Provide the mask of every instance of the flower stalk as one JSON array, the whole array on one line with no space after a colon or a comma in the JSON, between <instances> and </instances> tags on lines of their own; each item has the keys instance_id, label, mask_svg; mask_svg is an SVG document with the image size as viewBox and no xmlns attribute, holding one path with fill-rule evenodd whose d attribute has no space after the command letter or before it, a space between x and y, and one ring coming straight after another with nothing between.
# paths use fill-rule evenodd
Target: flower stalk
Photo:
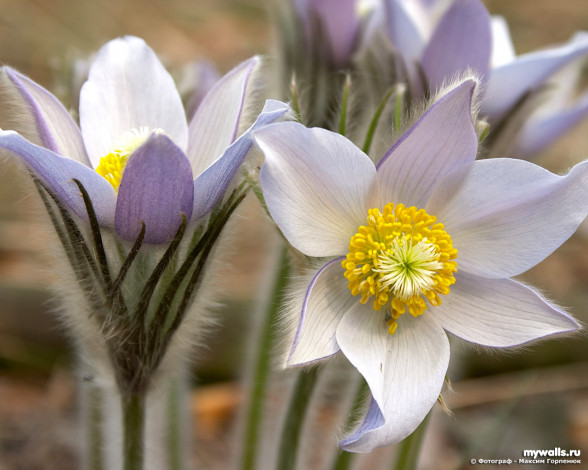
<instances>
[{"instance_id":1,"label":"flower stalk","mask_svg":"<svg viewBox=\"0 0 588 470\"><path fill-rule=\"evenodd\" d=\"M121 396L122 411L123 417L123 470L143 470L144 454L143 444L144 440L145 422L145 393L140 392Z\"/></svg>"},{"instance_id":2,"label":"flower stalk","mask_svg":"<svg viewBox=\"0 0 588 470\"><path fill-rule=\"evenodd\" d=\"M429 413L413 433L403 440L398 446L399 448L393 470L411 470L417 468L418 461L421 453L421 449L430 419L431 413Z\"/></svg>"},{"instance_id":3,"label":"flower stalk","mask_svg":"<svg viewBox=\"0 0 588 470\"><path fill-rule=\"evenodd\" d=\"M283 424L279 442L277 468L284 470L293 470L296 466L299 450L299 444L301 439L304 422L308 408L311 402L311 395L318 379L319 369L315 367L307 371L302 371L297 374L295 385L290 397L286 417Z\"/></svg>"},{"instance_id":4,"label":"flower stalk","mask_svg":"<svg viewBox=\"0 0 588 470\"><path fill-rule=\"evenodd\" d=\"M117 386L122 412L123 443L122 452L124 470L143 470L144 457L146 398L152 387L152 378L163 359L174 335L180 326L202 281L202 275L215 243L228 220L250 189L247 183L241 184L213 214L204 230L194 229L192 240L186 241L187 224L185 218L175 236L142 285L137 283L145 275L134 273L138 269L142 271L154 261L151 251L143 246L144 225L137 238L126 254L121 255L118 250L111 254L105 247L102 229L97 225L93 204L82 183L76 180L88 212L91 245L74 219L50 190L34 179L36 185L81 289L92 313L88 319L101 335ZM91 391L88 456L92 470L100 470L103 465L103 457L97 454L100 441L99 416L102 396L107 391L95 385ZM178 440L168 447L168 453L174 469L182 468L183 452ZM178 419L174 419L172 407L177 408L177 404L170 403L170 431L178 431ZM177 264L179 248L189 244L185 259ZM112 266L121 265L116 274L112 275ZM162 295L153 295L159 289Z\"/></svg>"},{"instance_id":5,"label":"flower stalk","mask_svg":"<svg viewBox=\"0 0 588 470\"><path fill-rule=\"evenodd\" d=\"M273 285L270 297L267 303L259 334L258 344L248 397L250 401L248 407L245 427L243 433L243 451L240 463L241 470L252 470L256 468L261 427L263 420L263 409L265 401L272 358L273 336L273 331L280 307L284 299L286 283L290 272L290 266L288 256L289 249L285 244L280 243L280 253L274 270Z\"/></svg>"}]
</instances>

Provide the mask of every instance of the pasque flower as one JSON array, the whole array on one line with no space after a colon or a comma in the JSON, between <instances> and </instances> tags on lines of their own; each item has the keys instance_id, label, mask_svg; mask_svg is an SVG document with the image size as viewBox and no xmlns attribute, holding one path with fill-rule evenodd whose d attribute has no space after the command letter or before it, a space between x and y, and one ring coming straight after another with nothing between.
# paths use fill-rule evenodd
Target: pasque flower
<instances>
[{"instance_id":1,"label":"pasque flower","mask_svg":"<svg viewBox=\"0 0 588 470\"><path fill-rule=\"evenodd\" d=\"M88 219L86 207L76 180L82 184L90 197L100 226L114 229L121 238L134 242L145 223L144 243L160 244L171 240L185 218L196 221L209 213L225 192L252 144L250 132L244 132L244 109L255 88L251 81L260 64L260 58L252 58L231 71L212 88L189 124L173 80L150 48L139 38L126 36L109 42L98 53L80 95L79 128L64 108L53 95L26 77L9 68L4 68L4 84L24 106L26 116L20 116L31 124L29 129L16 126L28 139L13 131L1 131L0 146L20 158L34 175L66 206L82 218ZM270 102L253 127L271 122L286 111L285 106Z\"/></svg>"},{"instance_id":2,"label":"pasque flower","mask_svg":"<svg viewBox=\"0 0 588 470\"><path fill-rule=\"evenodd\" d=\"M360 20L357 14L357 0L291 0L302 27L307 49L317 49L322 60L330 62L332 66L343 67L348 66L354 49L357 43L360 24Z\"/></svg>"},{"instance_id":3,"label":"pasque flower","mask_svg":"<svg viewBox=\"0 0 588 470\"><path fill-rule=\"evenodd\" d=\"M266 157L259 176L268 209L287 240L306 256L328 258L318 270L292 313L300 322L286 365L302 365L325 359L341 350L367 381L372 397L367 414L357 429L339 444L346 450L363 452L404 439L415 429L439 398L449 361L448 333L477 344L500 348L518 345L549 335L577 330L578 322L530 288L511 278L539 263L570 237L588 213L588 162L576 165L566 176L559 176L527 161L507 158L476 160L478 142L472 119L473 80L465 80L435 102L414 126L389 150L378 166L345 137L319 128L310 129L293 122L272 124L254 133L256 141Z\"/></svg>"},{"instance_id":4,"label":"pasque flower","mask_svg":"<svg viewBox=\"0 0 588 470\"><path fill-rule=\"evenodd\" d=\"M580 59L588 58L588 33L576 33L568 43L516 56L506 21L501 16L491 17L481 0L454 0L450 2L417 0L382 0L371 14L362 46L369 49L378 35L387 37L402 64L398 69L401 79L409 82L412 93L418 96L430 89L434 92L446 82L467 71L475 71L486 84L483 90L485 97L481 104L482 116L495 126L505 119L512 119L511 113L525 101L534 100L534 105L526 108L511 148L519 154L529 155L537 152L556 140L588 114L588 99L586 95L577 100L573 99L574 84L570 80L560 81L556 74L567 68L566 74L578 79L582 66ZM544 101L541 112L535 113L533 108Z\"/></svg>"}]
</instances>

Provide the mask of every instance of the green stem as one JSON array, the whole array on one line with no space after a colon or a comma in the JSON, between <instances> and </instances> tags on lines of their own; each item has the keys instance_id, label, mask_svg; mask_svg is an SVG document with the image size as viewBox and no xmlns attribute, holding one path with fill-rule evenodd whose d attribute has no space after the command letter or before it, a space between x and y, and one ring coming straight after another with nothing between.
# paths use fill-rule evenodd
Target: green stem
<instances>
[{"instance_id":1,"label":"green stem","mask_svg":"<svg viewBox=\"0 0 588 470\"><path fill-rule=\"evenodd\" d=\"M183 470L183 446L184 440L182 434L183 428L182 421L182 397L183 377L175 378L170 379L167 385L168 400L167 405L167 410L168 426L166 438L168 455L168 459L170 466L170 470Z\"/></svg>"},{"instance_id":2,"label":"green stem","mask_svg":"<svg viewBox=\"0 0 588 470\"><path fill-rule=\"evenodd\" d=\"M284 290L290 270L288 260L288 247L282 244L279 259L276 266L274 282L269 300L265 308L265 313L260 330L260 336L257 342L258 348L252 376L251 387L249 395L250 399L244 432L243 453L240 469L245 470L253 470L256 466L258 444L262 421L263 406L265 402L266 392L271 360L272 344L273 337L272 332L280 306L284 297Z\"/></svg>"},{"instance_id":3,"label":"green stem","mask_svg":"<svg viewBox=\"0 0 588 470\"><path fill-rule=\"evenodd\" d=\"M355 396L352 402L352 407L345 423L344 428L345 430L349 430L363 406L368 388L365 380L361 376L361 381L358 385L356 391ZM332 470L348 470L351 466L356 455L355 453L339 450L336 458L333 463Z\"/></svg>"},{"instance_id":4,"label":"green stem","mask_svg":"<svg viewBox=\"0 0 588 470\"><path fill-rule=\"evenodd\" d=\"M416 470L422 444L430 418L431 413L429 413L414 432L400 443L395 465L393 467L394 470Z\"/></svg>"},{"instance_id":5,"label":"green stem","mask_svg":"<svg viewBox=\"0 0 588 470\"><path fill-rule=\"evenodd\" d=\"M303 371L298 374L293 392L291 396L286 418L283 425L278 455L277 470L293 470L296 466L297 453L305 416L310 402L310 397L317 380L318 370L316 367L308 371Z\"/></svg>"},{"instance_id":6,"label":"green stem","mask_svg":"<svg viewBox=\"0 0 588 470\"><path fill-rule=\"evenodd\" d=\"M122 404L123 426L123 470L143 470L143 465L144 457L143 450L145 418L145 395L139 391L137 394L122 395L121 400Z\"/></svg>"},{"instance_id":7,"label":"green stem","mask_svg":"<svg viewBox=\"0 0 588 470\"><path fill-rule=\"evenodd\" d=\"M339 125L339 134L345 136L347 127L347 118L348 104L350 88L351 84L349 75L347 75L343 90L343 94L341 104L340 116Z\"/></svg>"},{"instance_id":8,"label":"green stem","mask_svg":"<svg viewBox=\"0 0 588 470\"><path fill-rule=\"evenodd\" d=\"M291 81L290 89L291 93L291 106L294 111L297 122L301 122L301 115L299 102L298 97L298 93L295 76L292 76Z\"/></svg>"},{"instance_id":9,"label":"green stem","mask_svg":"<svg viewBox=\"0 0 588 470\"><path fill-rule=\"evenodd\" d=\"M400 89L398 85L396 85L389 90L379 104L373 116L368 129L364 143L362 148L364 153L369 154L371 146L379 120L391 96L399 92Z\"/></svg>"},{"instance_id":10,"label":"green stem","mask_svg":"<svg viewBox=\"0 0 588 470\"><path fill-rule=\"evenodd\" d=\"M86 391L88 411L87 417L88 421L88 447L87 451L88 467L91 470L104 470L103 451L104 453L103 428L103 406L102 391L99 387L92 384L87 384L87 386L82 386L82 391Z\"/></svg>"}]
</instances>

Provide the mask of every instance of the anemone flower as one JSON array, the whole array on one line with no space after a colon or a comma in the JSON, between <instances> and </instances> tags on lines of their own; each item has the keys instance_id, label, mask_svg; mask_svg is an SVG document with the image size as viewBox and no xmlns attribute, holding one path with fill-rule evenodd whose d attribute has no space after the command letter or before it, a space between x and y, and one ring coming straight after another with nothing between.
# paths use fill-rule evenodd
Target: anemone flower
<instances>
[{"instance_id":1,"label":"anemone flower","mask_svg":"<svg viewBox=\"0 0 588 470\"><path fill-rule=\"evenodd\" d=\"M345 450L363 452L400 441L413 432L439 398L451 355L447 333L480 345L502 348L519 345L546 336L576 330L579 324L532 289L511 278L533 267L568 239L588 214L588 163L579 164L563 177L523 160L501 158L476 161L477 138L472 119L471 103L475 82L467 79L437 100L413 127L389 150L378 166L345 137L322 129L308 129L295 122L271 124L253 134L266 159L259 174L267 206L278 227L293 246L307 256L325 258L291 315L298 319L298 328L286 364L293 367L323 360L341 351L364 377L372 394L369 407L361 425L339 444Z\"/></svg>"},{"instance_id":2,"label":"anemone flower","mask_svg":"<svg viewBox=\"0 0 588 470\"><path fill-rule=\"evenodd\" d=\"M322 58L339 67L347 67L349 63L358 38L360 20L357 14L357 0L292 0L293 5L300 20L306 42L308 48L321 50Z\"/></svg>"},{"instance_id":3,"label":"anemone flower","mask_svg":"<svg viewBox=\"0 0 588 470\"><path fill-rule=\"evenodd\" d=\"M576 125L588 114L588 94L576 99L572 96L575 87L557 80L557 74L568 67L567 74L579 78L582 68L582 61L588 59L588 33L577 32L568 43L516 56L505 19L499 16L491 17L481 0L381 0L370 16L362 47L369 49L377 34L385 36L402 59L403 69L413 94L420 95L428 89L434 91L466 71L474 71L485 83L481 111L484 118L496 125L504 119L509 119L513 110L541 90L545 92L538 96L537 104L546 98L548 103L537 117L527 109L520 132L516 136L512 148L524 156L533 154L543 149Z\"/></svg>"},{"instance_id":4,"label":"anemone flower","mask_svg":"<svg viewBox=\"0 0 588 470\"><path fill-rule=\"evenodd\" d=\"M82 184L91 199L100 226L112 229L124 240L135 241L145 223L144 243L161 244L171 240L185 218L196 221L209 213L225 192L252 144L250 132L243 133L244 110L254 90L253 77L260 65L259 57L246 61L227 74L210 91L189 124L175 84L152 50L139 38L128 36L111 41L101 48L94 61L80 95L79 128L65 109L53 95L26 77L9 68L4 68L4 85L26 111L21 120L30 123L30 130L19 123L14 127L27 136L28 140L14 131L0 131L0 147L19 157L33 174L67 207L82 218L88 219L85 203L75 180ZM271 122L286 111L285 106L270 102L253 127Z\"/></svg>"}]
</instances>

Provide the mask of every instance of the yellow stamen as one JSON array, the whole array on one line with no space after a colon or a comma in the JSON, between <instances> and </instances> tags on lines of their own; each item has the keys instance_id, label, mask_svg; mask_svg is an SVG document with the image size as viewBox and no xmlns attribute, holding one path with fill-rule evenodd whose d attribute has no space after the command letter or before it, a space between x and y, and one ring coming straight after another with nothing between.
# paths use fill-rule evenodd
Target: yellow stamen
<instances>
[{"instance_id":1,"label":"yellow stamen","mask_svg":"<svg viewBox=\"0 0 588 470\"><path fill-rule=\"evenodd\" d=\"M402 204L387 203L381 212L376 208L368 210L367 226L360 226L357 233L350 240L348 255L342 263L348 283L352 295L361 295L361 302L366 303L373 296L373 310L380 311L384 306L389 305L389 311L386 317L389 333L393 335L398 326L396 320L407 311L413 316L420 316L427 308L427 301L432 307L442 304L439 295L446 295L455 281L454 274L457 270L457 250L453 247L451 238L441 223L436 223L436 218L425 211L412 206L407 208Z\"/></svg>"},{"instance_id":2,"label":"yellow stamen","mask_svg":"<svg viewBox=\"0 0 588 470\"><path fill-rule=\"evenodd\" d=\"M112 151L102 157L96 171L108 181L114 188L117 193L120 185L124 169L132 153L146 141L151 133L149 129L144 127L137 129L132 129L121 136L115 143Z\"/></svg>"}]
</instances>

